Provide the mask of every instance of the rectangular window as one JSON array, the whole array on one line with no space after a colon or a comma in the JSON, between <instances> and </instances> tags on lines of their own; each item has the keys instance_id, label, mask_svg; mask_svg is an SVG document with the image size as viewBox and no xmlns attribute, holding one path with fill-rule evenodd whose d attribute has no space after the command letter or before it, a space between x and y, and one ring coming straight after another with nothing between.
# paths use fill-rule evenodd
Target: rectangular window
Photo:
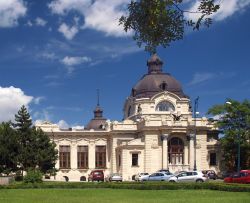
<instances>
[{"instance_id":1,"label":"rectangular window","mask_svg":"<svg viewBox=\"0 0 250 203\"><path fill-rule=\"evenodd\" d=\"M88 146L78 146L77 149L77 160L78 168L80 169L84 169L88 168Z\"/></svg>"},{"instance_id":2,"label":"rectangular window","mask_svg":"<svg viewBox=\"0 0 250 203\"><path fill-rule=\"evenodd\" d=\"M59 167L62 169L69 169L70 167L70 146L59 146Z\"/></svg>"},{"instance_id":3,"label":"rectangular window","mask_svg":"<svg viewBox=\"0 0 250 203\"><path fill-rule=\"evenodd\" d=\"M138 153L132 153L132 166L138 166Z\"/></svg>"},{"instance_id":4,"label":"rectangular window","mask_svg":"<svg viewBox=\"0 0 250 203\"><path fill-rule=\"evenodd\" d=\"M95 158L96 164L96 168L106 168L106 146L96 146Z\"/></svg>"},{"instance_id":5,"label":"rectangular window","mask_svg":"<svg viewBox=\"0 0 250 203\"><path fill-rule=\"evenodd\" d=\"M216 153L210 153L210 165L212 166L217 165L216 162Z\"/></svg>"}]
</instances>

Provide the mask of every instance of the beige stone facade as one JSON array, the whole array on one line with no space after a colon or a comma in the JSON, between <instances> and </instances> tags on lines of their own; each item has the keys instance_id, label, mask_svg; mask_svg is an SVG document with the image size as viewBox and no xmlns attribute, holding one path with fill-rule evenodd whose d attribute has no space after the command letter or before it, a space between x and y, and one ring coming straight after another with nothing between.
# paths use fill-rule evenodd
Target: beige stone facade
<instances>
[{"instance_id":1,"label":"beige stone facade","mask_svg":"<svg viewBox=\"0 0 250 203\"><path fill-rule=\"evenodd\" d=\"M142 172L152 173L160 169L168 169L172 172L184 170L193 170L196 156L197 170L203 170L212 169L218 172L220 167L220 152L218 147L217 134L214 124L204 117L198 117L194 123L189 97L185 96L179 86L172 81L172 77L163 73L161 69L162 63L157 56L154 56L148 61L149 71L132 90L131 96L126 99L124 107L124 120L120 122L116 121L110 121L102 118L102 111L99 106L95 113L94 121L99 124L91 129L74 129L64 130L60 129L58 125L45 122L37 125L55 141L60 156L65 156L56 162L56 167L59 171L54 179L59 180L65 180L66 176L71 181L87 180L88 176L92 170L101 168L105 171L105 175L118 172L122 174L123 180L132 180L133 175ZM147 84L153 82L155 86L155 81L159 83L155 89L152 84ZM177 90L171 87L172 84L177 85ZM103 152L98 153L98 150L106 150ZM152 77L153 79L149 79L146 77Z\"/></svg>"}]
</instances>

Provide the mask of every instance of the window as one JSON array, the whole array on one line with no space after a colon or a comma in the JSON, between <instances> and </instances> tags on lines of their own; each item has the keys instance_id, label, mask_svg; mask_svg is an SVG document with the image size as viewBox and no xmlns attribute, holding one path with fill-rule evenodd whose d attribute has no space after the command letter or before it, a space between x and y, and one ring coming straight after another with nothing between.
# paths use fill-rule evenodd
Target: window
<instances>
[{"instance_id":1,"label":"window","mask_svg":"<svg viewBox=\"0 0 250 203\"><path fill-rule=\"evenodd\" d=\"M96 162L96 168L106 168L106 146L96 146L95 160Z\"/></svg>"},{"instance_id":2,"label":"window","mask_svg":"<svg viewBox=\"0 0 250 203\"><path fill-rule=\"evenodd\" d=\"M164 81L163 81L160 86L160 89L164 91L167 90L167 83Z\"/></svg>"},{"instance_id":3,"label":"window","mask_svg":"<svg viewBox=\"0 0 250 203\"><path fill-rule=\"evenodd\" d=\"M66 169L70 168L70 146L59 146L59 166L62 170L63 168Z\"/></svg>"},{"instance_id":4,"label":"window","mask_svg":"<svg viewBox=\"0 0 250 203\"><path fill-rule=\"evenodd\" d=\"M156 111L175 111L175 108L173 104L167 101L163 101L159 103L158 103L156 107Z\"/></svg>"},{"instance_id":5,"label":"window","mask_svg":"<svg viewBox=\"0 0 250 203\"><path fill-rule=\"evenodd\" d=\"M138 166L138 153L132 153L132 166Z\"/></svg>"},{"instance_id":6,"label":"window","mask_svg":"<svg viewBox=\"0 0 250 203\"><path fill-rule=\"evenodd\" d=\"M183 141L179 138L175 137L171 139L168 144L168 151L169 163L174 164L183 164L184 160L184 146Z\"/></svg>"},{"instance_id":7,"label":"window","mask_svg":"<svg viewBox=\"0 0 250 203\"><path fill-rule=\"evenodd\" d=\"M88 167L88 146L78 146L77 149L77 165L79 169L89 168Z\"/></svg>"},{"instance_id":8,"label":"window","mask_svg":"<svg viewBox=\"0 0 250 203\"><path fill-rule=\"evenodd\" d=\"M217 165L216 162L216 153L210 153L210 165L212 166Z\"/></svg>"}]
</instances>

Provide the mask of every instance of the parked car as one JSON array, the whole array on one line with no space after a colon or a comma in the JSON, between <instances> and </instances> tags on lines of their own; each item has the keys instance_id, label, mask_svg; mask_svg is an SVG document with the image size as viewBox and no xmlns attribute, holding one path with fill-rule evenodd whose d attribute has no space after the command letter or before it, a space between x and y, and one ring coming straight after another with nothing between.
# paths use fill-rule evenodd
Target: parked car
<instances>
[{"instance_id":1,"label":"parked car","mask_svg":"<svg viewBox=\"0 0 250 203\"><path fill-rule=\"evenodd\" d=\"M240 173L234 173L228 177L224 178L224 182L229 183L243 183L248 184L246 183L250 184L250 170L241 170Z\"/></svg>"},{"instance_id":2,"label":"parked car","mask_svg":"<svg viewBox=\"0 0 250 203\"><path fill-rule=\"evenodd\" d=\"M118 173L114 173L110 174L110 176L108 177L108 181L113 182L111 181L122 182L122 175L121 175Z\"/></svg>"},{"instance_id":3,"label":"parked car","mask_svg":"<svg viewBox=\"0 0 250 203\"><path fill-rule=\"evenodd\" d=\"M93 181L91 182L95 181L99 181L97 182L102 181L104 182L104 175L103 170L94 170L92 171L91 172L88 177L88 181Z\"/></svg>"},{"instance_id":4,"label":"parked car","mask_svg":"<svg viewBox=\"0 0 250 203\"><path fill-rule=\"evenodd\" d=\"M142 179L148 178L149 174L150 173L139 173L135 175L135 181L142 181Z\"/></svg>"},{"instance_id":5,"label":"parked car","mask_svg":"<svg viewBox=\"0 0 250 203\"><path fill-rule=\"evenodd\" d=\"M195 171L191 171L189 172L182 172L176 175L169 178L169 182L204 182L208 180L207 176L202 173L202 172Z\"/></svg>"},{"instance_id":6,"label":"parked car","mask_svg":"<svg viewBox=\"0 0 250 203\"><path fill-rule=\"evenodd\" d=\"M167 173L171 172L167 169L161 169L156 172L163 172Z\"/></svg>"},{"instance_id":7,"label":"parked car","mask_svg":"<svg viewBox=\"0 0 250 203\"><path fill-rule=\"evenodd\" d=\"M155 173L154 173L148 176L149 177L145 176L145 177L140 180L142 181L168 181L169 178L173 176L173 174L171 173L157 172Z\"/></svg>"},{"instance_id":8,"label":"parked car","mask_svg":"<svg viewBox=\"0 0 250 203\"><path fill-rule=\"evenodd\" d=\"M176 175L177 175L184 172L188 172L186 171L177 171L173 174Z\"/></svg>"},{"instance_id":9,"label":"parked car","mask_svg":"<svg viewBox=\"0 0 250 203\"><path fill-rule=\"evenodd\" d=\"M202 173L206 175L208 175L206 176L210 179L216 180L218 178L217 175L214 170L203 170Z\"/></svg>"}]
</instances>

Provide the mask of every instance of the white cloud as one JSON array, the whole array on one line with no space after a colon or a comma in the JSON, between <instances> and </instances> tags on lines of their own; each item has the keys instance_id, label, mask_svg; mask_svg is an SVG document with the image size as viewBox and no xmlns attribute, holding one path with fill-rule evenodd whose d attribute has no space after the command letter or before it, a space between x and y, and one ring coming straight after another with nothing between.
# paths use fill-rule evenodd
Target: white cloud
<instances>
[{"instance_id":1,"label":"white cloud","mask_svg":"<svg viewBox=\"0 0 250 203\"><path fill-rule=\"evenodd\" d=\"M90 62L92 61L91 58L85 56L81 57L73 57L67 56L65 57L60 61L65 65L68 66L80 65L79 64Z\"/></svg>"},{"instance_id":2,"label":"white cloud","mask_svg":"<svg viewBox=\"0 0 250 203\"><path fill-rule=\"evenodd\" d=\"M25 94L20 88L16 88L12 86L8 87L1 87L0 85L0 122L5 121L11 120L14 121L14 116L18 111L22 105L28 106L29 104L33 99L33 97L31 96L25 95Z\"/></svg>"},{"instance_id":3,"label":"white cloud","mask_svg":"<svg viewBox=\"0 0 250 203\"><path fill-rule=\"evenodd\" d=\"M91 5L92 0L53 0L48 6L54 14L59 14L63 15L70 11L71 10L78 10L76 11L82 12Z\"/></svg>"},{"instance_id":4,"label":"white cloud","mask_svg":"<svg viewBox=\"0 0 250 203\"><path fill-rule=\"evenodd\" d=\"M43 19L39 17L38 16L35 20L35 24L38 26L40 26L44 27L47 23L48 22Z\"/></svg>"},{"instance_id":5,"label":"white cloud","mask_svg":"<svg viewBox=\"0 0 250 203\"><path fill-rule=\"evenodd\" d=\"M190 85L194 85L204 82L208 80L210 80L216 77L216 75L212 73L195 73L193 77L193 78L189 84Z\"/></svg>"},{"instance_id":6,"label":"white cloud","mask_svg":"<svg viewBox=\"0 0 250 203\"><path fill-rule=\"evenodd\" d=\"M71 40L74 38L74 37L79 31L78 27L74 25L74 26L71 27L64 23L62 23L59 28L58 31L62 33L66 39Z\"/></svg>"},{"instance_id":7,"label":"white cloud","mask_svg":"<svg viewBox=\"0 0 250 203\"><path fill-rule=\"evenodd\" d=\"M40 104L41 101L45 99L45 97L41 96L42 97L37 97L33 99L34 104Z\"/></svg>"},{"instance_id":8,"label":"white cloud","mask_svg":"<svg viewBox=\"0 0 250 203\"><path fill-rule=\"evenodd\" d=\"M57 58L58 57L54 54L56 53L50 52L44 52L38 55L39 56L46 59L53 60Z\"/></svg>"},{"instance_id":9,"label":"white cloud","mask_svg":"<svg viewBox=\"0 0 250 203\"><path fill-rule=\"evenodd\" d=\"M61 119L58 123L59 129L69 129L69 125L66 121L62 120Z\"/></svg>"},{"instance_id":10,"label":"white cloud","mask_svg":"<svg viewBox=\"0 0 250 203\"><path fill-rule=\"evenodd\" d=\"M25 16L27 9L23 0L0 0L0 27L12 27L18 25L18 19L21 17Z\"/></svg>"},{"instance_id":11,"label":"white cloud","mask_svg":"<svg viewBox=\"0 0 250 203\"><path fill-rule=\"evenodd\" d=\"M124 8L131 0L94 0L96 1L90 0L54 0L47 6L51 9L52 13L60 15L65 15L69 12L73 10L83 15L85 23L82 27L84 29L88 28L104 32L108 35L117 36L123 36L127 35L123 30L122 26L120 26L118 21L121 16L125 14Z\"/></svg>"},{"instance_id":12,"label":"white cloud","mask_svg":"<svg viewBox=\"0 0 250 203\"><path fill-rule=\"evenodd\" d=\"M244 12L246 9L246 7L250 5L250 0L224 0L220 1L216 1L220 3L220 8L217 13L213 14L212 17L215 21L220 21L225 19L231 16L236 13L240 12ZM201 1L195 0L195 1L193 0L193 2L191 6L188 10L192 11L196 11L200 2ZM201 14L198 14L186 13L186 17L190 18L191 19L197 20L200 15Z\"/></svg>"}]
</instances>

